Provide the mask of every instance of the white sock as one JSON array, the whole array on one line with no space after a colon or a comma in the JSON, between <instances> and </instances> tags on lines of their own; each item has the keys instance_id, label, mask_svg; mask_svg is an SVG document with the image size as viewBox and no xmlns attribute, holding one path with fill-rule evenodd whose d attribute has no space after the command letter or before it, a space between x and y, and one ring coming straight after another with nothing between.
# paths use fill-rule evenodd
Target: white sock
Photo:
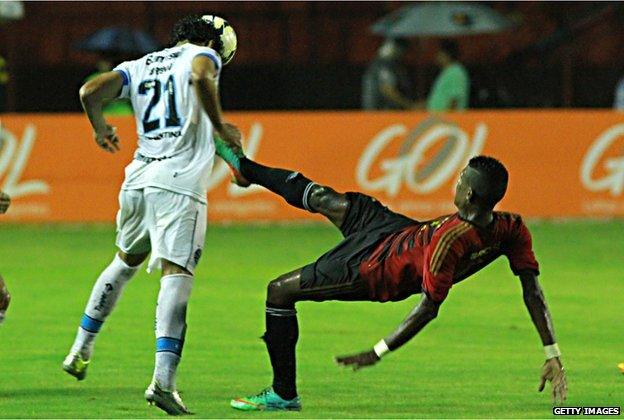
<instances>
[{"instance_id":1,"label":"white sock","mask_svg":"<svg viewBox=\"0 0 624 420\"><path fill-rule=\"evenodd\" d=\"M94 285L79 327L75 341L70 352L79 352L84 360L90 359L93 349L95 339L104 321L112 311L125 285L137 271L139 267L130 267L116 254L112 262L102 272Z\"/></svg>"},{"instance_id":2,"label":"white sock","mask_svg":"<svg viewBox=\"0 0 624 420\"><path fill-rule=\"evenodd\" d=\"M186 310L193 284L193 276L186 274L175 274L162 277L156 312L156 348L155 367L153 379L164 390L173 392L176 388L175 378L177 367L180 361L186 330Z\"/></svg>"}]
</instances>

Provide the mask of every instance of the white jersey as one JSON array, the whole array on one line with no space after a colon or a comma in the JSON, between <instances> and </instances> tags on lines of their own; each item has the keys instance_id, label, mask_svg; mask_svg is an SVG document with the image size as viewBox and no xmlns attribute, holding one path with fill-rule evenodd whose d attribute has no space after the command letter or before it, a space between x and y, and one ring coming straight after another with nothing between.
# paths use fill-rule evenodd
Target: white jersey
<instances>
[{"instance_id":1,"label":"white jersey","mask_svg":"<svg viewBox=\"0 0 624 420\"><path fill-rule=\"evenodd\" d=\"M191 64L194 57L204 55L213 60L217 69L217 83L222 65L220 57L213 49L188 43L149 54L140 59L121 63L113 70L120 72L124 80L120 98L130 98L134 110L138 137L138 145L133 162L126 167L122 189L128 190L155 187L191 196L205 203L209 176L212 169L215 151L212 122L202 108L191 83Z\"/></svg>"}]
</instances>

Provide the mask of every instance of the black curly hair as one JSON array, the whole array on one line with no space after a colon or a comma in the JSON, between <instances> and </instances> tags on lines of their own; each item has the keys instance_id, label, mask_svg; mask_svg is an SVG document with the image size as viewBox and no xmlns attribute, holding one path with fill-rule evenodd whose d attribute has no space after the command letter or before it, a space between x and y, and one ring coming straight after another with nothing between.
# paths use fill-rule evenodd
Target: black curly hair
<instances>
[{"instance_id":1,"label":"black curly hair","mask_svg":"<svg viewBox=\"0 0 624 420\"><path fill-rule=\"evenodd\" d=\"M508 171L500 161L492 157L480 155L470 159L468 166L473 169L477 170L481 176L475 186L477 195L483 199L486 204L493 207L497 203L504 197L508 183Z\"/></svg>"},{"instance_id":2,"label":"black curly hair","mask_svg":"<svg viewBox=\"0 0 624 420\"><path fill-rule=\"evenodd\" d=\"M191 14L179 20L174 26L171 35L170 46L176 46L179 42L187 40L192 43L206 43L210 41L214 41L213 49L219 52L222 48L221 41L217 32L214 27L202 19L202 16L197 14Z\"/></svg>"}]
</instances>

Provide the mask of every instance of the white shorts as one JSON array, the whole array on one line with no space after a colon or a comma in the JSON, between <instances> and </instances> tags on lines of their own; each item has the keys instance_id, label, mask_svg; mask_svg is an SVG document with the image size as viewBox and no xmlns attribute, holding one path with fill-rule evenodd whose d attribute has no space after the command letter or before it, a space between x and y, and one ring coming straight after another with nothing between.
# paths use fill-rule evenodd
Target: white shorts
<instances>
[{"instance_id":1,"label":"white shorts","mask_svg":"<svg viewBox=\"0 0 624 420\"><path fill-rule=\"evenodd\" d=\"M127 254L139 254L151 252L151 256L148 264L147 271L162 268L161 260L164 259L183 267L193 274L202 253L207 225L207 206L189 196L157 188L146 188L142 190L121 190L119 197L120 209L117 215L117 234L116 245L123 252Z\"/></svg>"}]
</instances>

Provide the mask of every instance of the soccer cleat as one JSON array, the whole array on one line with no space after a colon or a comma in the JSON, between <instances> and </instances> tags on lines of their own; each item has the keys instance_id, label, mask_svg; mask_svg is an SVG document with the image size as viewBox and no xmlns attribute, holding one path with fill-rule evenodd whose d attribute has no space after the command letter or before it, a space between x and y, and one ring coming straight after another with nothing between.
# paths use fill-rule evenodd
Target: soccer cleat
<instances>
[{"instance_id":1,"label":"soccer cleat","mask_svg":"<svg viewBox=\"0 0 624 420\"><path fill-rule=\"evenodd\" d=\"M623 363L619 363L618 366L618 367L622 374L623 373L624 375L624 361Z\"/></svg>"},{"instance_id":2,"label":"soccer cleat","mask_svg":"<svg viewBox=\"0 0 624 420\"><path fill-rule=\"evenodd\" d=\"M252 184L244 177L240 171L240 160L244 155L241 149L235 148L219 137L215 135L214 139L217 155L222 158L229 167L233 175L233 182L242 187L245 188Z\"/></svg>"},{"instance_id":3,"label":"soccer cleat","mask_svg":"<svg viewBox=\"0 0 624 420\"><path fill-rule=\"evenodd\" d=\"M232 408L244 411L300 411L302 407L300 397L298 396L290 400L286 400L282 398L274 391L272 387L269 387L258 394L254 396L239 398L231 400L230 404Z\"/></svg>"},{"instance_id":4,"label":"soccer cleat","mask_svg":"<svg viewBox=\"0 0 624 420\"><path fill-rule=\"evenodd\" d=\"M70 353L65 359L62 365L64 371L73 376L77 378L78 381L85 379L88 367L90 360L84 360L79 353Z\"/></svg>"},{"instance_id":5,"label":"soccer cleat","mask_svg":"<svg viewBox=\"0 0 624 420\"><path fill-rule=\"evenodd\" d=\"M152 382L145 392L145 398L149 405L154 405L161 409L170 415L177 415L192 414L183 403L178 391L166 391L160 388L160 387L156 382Z\"/></svg>"}]
</instances>

